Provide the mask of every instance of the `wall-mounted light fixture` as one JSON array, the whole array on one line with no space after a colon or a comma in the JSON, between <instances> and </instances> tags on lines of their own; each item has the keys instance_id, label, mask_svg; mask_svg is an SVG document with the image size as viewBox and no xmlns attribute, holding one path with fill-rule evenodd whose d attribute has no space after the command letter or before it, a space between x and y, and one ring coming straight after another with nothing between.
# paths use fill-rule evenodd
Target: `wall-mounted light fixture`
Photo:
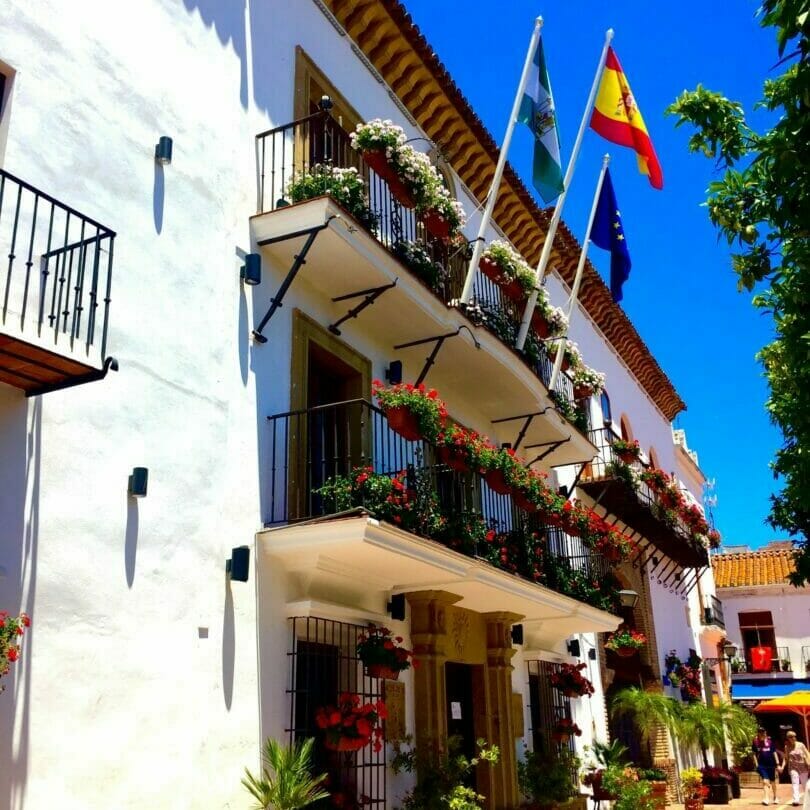
<instances>
[{"instance_id":1,"label":"wall-mounted light fixture","mask_svg":"<svg viewBox=\"0 0 810 810\"><path fill-rule=\"evenodd\" d=\"M594 662L597 658L597 650L594 648L592 648L588 650L588 656L589 660L594 660Z\"/></svg>"},{"instance_id":2,"label":"wall-mounted light fixture","mask_svg":"<svg viewBox=\"0 0 810 810\"><path fill-rule=\"evenodd\" d=\"M148 476L148 469L144 467L135 467L128 479L128 494L132 497L138 498L147 496Z\"/></svg>"},{"instance_id":3,"label":"wall-mounted light fixture","mask_svg":"<svg viewBox=\"0 0 810 810\"><path fill-rule=\"evenodd\" d=\"M226 572L232 581L248 582L249 570L250 550L248 546L241 546L232 549L232 555L230 559L226 561Z\"/></svg>"},{"instance_id":4,"label":"wall-mounted light fixture","mask_svg":"<svg viewBox=\"0 0 810 810\"><path fill-rule=\"evenodd\" d=\"M571 657L579 658L581 655L581 650L580 643L578 639L573 639L567 642L567 651Z\"/></svg>"},{"instance_id":5,"label":"wall-mounted light fixture","mask_svg":"<svg viewBox=\"0 0 810 810\"><path fill-rule=\"evenodd\" d=\"M323 95L319 101L318 105L321 110L326 111L330 110L334 107L331 97L327 95Z\"/></svg>"},{"instance_id":6,"label":"wall-mounted light fixture","mask_svg":"<svg viewBox=\"0 0 810 810\"><path fill-rule=\"evenodd\" d=\"M172 159L173 142L171 137L166 136L161 136L155 148L155 159L158 164L163 165L167 165L171 163Z\"/></svg>"},{"instance_id":7,"label":"wall-mounted light fixture","mask_svg":"<svg viewBox=\"0 0 810 810\"><path fill-rule=\"evenodd\" d=\"M401 383L403 376L403 370L402 361L395 360L390 362L385 371L385 377L387 381L393 385Z\"/></svg>"},{"instance_id":8,"label":"wall-mounted light fixture","mask_svg":"<svg viewBox=\"0 0 810 810\"><path fill-rule=\"evenodd\" d=\"M240 270L240 277L245 284L253 286L261 283L261 256L257 253L250 253L245 255L244 259L245 263Z\"/></svg>"},{"instance_id":9,"label":"wall-mounted light fixture","mask_svg":"<svg viewBox=\"0 0 810 810\"><path fill-rule=\"evenodd\" d=\"M393 620L404 621L405 619L405 598L404 594L396 594L391 596L391 598L387 604L386 609Z\"/></svg>"},{"instance_id":10,"label":"wall-mounted light fixture","mask_svg":"<svg viewBox=\"0 0 810 810\"><path fill-rule=\"evenodd\" d=\"M511 626L511 639L513 644L520 645L524 644L524 629L522 624L516 624Z\"/></svg>"},{"instance_id":11,"label":"wall-mounted light fixture","mask_svg":"<svg viewBox=\"0 0 810 810\"><path fill-rule=\"evenodd\" d=\"M635 608L639 600L639 594L633 590L626 589L618 590L621 606L629 609Z\"/></svg>"}]
</instances>

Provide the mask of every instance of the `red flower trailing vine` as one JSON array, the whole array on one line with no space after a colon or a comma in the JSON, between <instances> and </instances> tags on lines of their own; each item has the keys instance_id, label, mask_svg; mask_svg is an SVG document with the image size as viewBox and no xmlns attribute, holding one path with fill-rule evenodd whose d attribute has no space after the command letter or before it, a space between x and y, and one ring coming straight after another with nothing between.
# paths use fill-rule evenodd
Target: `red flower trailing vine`
<instances>
[{"instance_id":1,"label":"red flower trailing vine","mask_svg":"<svg viewBox=\"0 0 810 810\"><path fill-rule=\"evenodd\" d=\"M552 736L558 743L566 740L573 736L581 736L582 732L581 728L569 718L563 718L554 725L552 732Z\"/></svg>"},{"instance_id":2,"label":"red flower trailing vine","mask_svg":"<svg viewBox=\"0 0 810 810\"><path fill-rule=\"evenodd\" d=\"M592 682L580 673L588 667L584 662L577 665L571 664L561 664L559 668L553 672L550 679L553 686L559 690L567 697L579 697L586 696L590 697L595 692Z\"/></svg>"},{"instance_id":3,"label":"red flower trailing vine","mask_svg":"<svg viewBox=\"0 0 810 810\"><path fill-rule=\"evenodd\" d=\"M0 677L9 674L11 664L19 660L20 650L20 640L31 623L30 618L23 612L17 617L12 617L5 611L0 611ZM0 684L0 693L4 690L4 686Z\"/></svg>"}]
</instances>

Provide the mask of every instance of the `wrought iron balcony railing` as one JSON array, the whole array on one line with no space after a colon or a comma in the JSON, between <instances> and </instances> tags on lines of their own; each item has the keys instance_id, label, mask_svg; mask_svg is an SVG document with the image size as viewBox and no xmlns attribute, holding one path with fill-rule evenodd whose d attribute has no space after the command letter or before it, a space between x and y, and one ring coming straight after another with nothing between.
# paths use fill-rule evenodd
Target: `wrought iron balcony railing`
<instances>
[{"instance_id":1,"label":"wrought iron balcony railing","mask_svg":"<svg viewBox=\"0 0 810 810\"><path fill-rule=\"evenodd\" d=\"M69 376L70 365L54 365L53 354L70 354L74 360L95 368L108 358L106 354L115 232L0 168L0 254L8 258L1 277L0 328L14 339L0 350L0 378L29 391L46 387L49 382L55 387L64 387L62 377ZM27 340L36 346L33 353L23 345Z\"/></svg>"},{"instance_id":2,"label":"wrought iron balcony railing","mask_svg":"<svg viewBox=\"0 0 810 810\"><path fill-rule=\"evenodd\" d=\"M438 461L433 447L421 441L407 441L391 429L383 412L366 400L358 399L269 416L270 431L269 510L267 526L337 514L361 507L412 532L443 543L450 548L604 609L613 609L616 585L611 564L577 537L573 537L517 508L509 494L496 494L478 473L456 471ZM413 509L392 508L388 495L405 498ZM402 488L391 492L387 482L396 478Z\"/></svg>"},{"instance_id":3,"label":"wrought iron balcony railing","mask_svg":"<svg viewBox=\"0 0 810 810\"><path fill-rule=\"evenodd\" d=\"M705 598L703 607L702 624L707 626L712 625L725 629L725 625L722 602L715 595L710 595Z\"/></svg>"},{"instance_id":4,"label":"wrought iron balcony railing","mask_svg":"<svg viewBox=\"0 0 810 810\"><path fill-rule=\"evenodd\" d=\"M784 646L772 647L772 654L769 672L774 673L783 672L787 673L793 671L793 665L790 656L789 648ZM744 657L733 660L732 667L732 674L762 674L765 670L754 668L750 651L746 649Z\"/></svg>"},{"instance_id":5,"label":"wrought iron balcony railing","mask_svg":"<svg viewBox=\"0 0 810 810\"><path fill-rule=\"evenodd\" d=\"M708 555L706 547L694 537L680 517L670 510L662 508L657 494L639 477L647 465L639 461L621 464L613 446L616 436L609 427L589 431L589 437L598 450L598 455L584 468L579 485L592 496L599 499L601 504L672 559L685 567L700 567L708 564Z\"/></svg>"},{"instance_id":6,"label":"wrought iron balcony railing","mask_svg":"<svg viewBox=\"0 0 810 810\"><path fill-rule=\"evenodd\" d=\"M359 152L352 148L348 134L327 111L321 111L296 121L259 134L257 140L259 214L290 205L289 183L317 165L355 169L366 183L373 224L360 223L390 251L446 305L458 307L474 325L483 325L512 350L524 310L505 295L500 287L476 269L472 303L468 308L459 305L471 253L469 243L449 244L430 235L417 211L402 206L385 180L367 165ZM589 428L588 408L574 398L573 385L569 376L563 372L555 383L555 397L560 411L584 434ZM552 365L543 349L542 340L531 337L523 354L516 353L548 388ZM403 256L406 248L412 245L423 251L441 271L423 273Z\"/></svg>"}]
</instances>

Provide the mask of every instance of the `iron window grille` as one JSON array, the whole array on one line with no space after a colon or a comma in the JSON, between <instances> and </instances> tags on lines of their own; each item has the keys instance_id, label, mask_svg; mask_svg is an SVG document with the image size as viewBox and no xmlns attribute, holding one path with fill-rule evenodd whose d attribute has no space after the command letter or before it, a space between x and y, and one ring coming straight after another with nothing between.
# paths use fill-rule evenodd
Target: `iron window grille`
<instances>
[{"instance_id":1,"label":"iron window grille","mask_svg":"<svg viewBox=\"0 0 810 810\"><path fill-rule=\"evenodd\" d=\"M367 631L367 627L318 617L294 617L289 620L288 668L289 722L286 732L290 743L313 736L317 742L313 748L313 773L328 773L327 788L332 800L324 800L322 807L334 806L344 810L363 808L384 810L386 798L385 746L379 751L375 751L372 743L355 752L337 752L328 750L323 744L323 732L316 726L315 717L320 706L336 705L339 694L347 692L359 695L363 703L384 700L382 679L367 676L356 651L358 641Z\"/></svg>"},{"instance_id":2,"label":"iron window grille","mask_svg":"<svg viewBox=\"0 0 810 810\"><path fill-rule=\"evenodd\" d=\"M530 701L529 705L531 722L530 733L535 751L548 755L560 749L566 749L573 754L576 749L573 735L565 742L556 742L553 738L553 730L556 724L562 720L572 720L571 700L551 684L551 676L562 669L559 664L541 660L527 660L527 669Z\"/></svg>"}]
</instances>

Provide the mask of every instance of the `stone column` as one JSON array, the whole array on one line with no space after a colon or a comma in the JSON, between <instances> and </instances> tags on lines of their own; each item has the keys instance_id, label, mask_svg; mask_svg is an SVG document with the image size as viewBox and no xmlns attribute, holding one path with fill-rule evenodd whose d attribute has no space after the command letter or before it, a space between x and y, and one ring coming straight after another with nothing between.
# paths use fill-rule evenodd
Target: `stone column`
<instances>
[{"instance_id":1,"label":"stone column","mask_svg":"<svg viewBox=\"0 0 810 810\"><path fill-rule=\"evenodd\" d=\"M488 711L492 736L487 743L497 745L501 753L497 766L478 770L489 783L486 790L481 784L481 792L489 796L488 807L492 810L519 807L520 801L517 780L517 769L515 749L515 729L512 711L512 670L511 659L515 653L511 639L511 626L524 617L513 613L500 611L483 614L486 624Z\"/></svg>"},{"instance_id":2,"label":"stone column","mask_svg":"<svg viewBox=\"0 0 810 810\"><path fill-rule=\"evenodd\" d=\"M414 656L419 662L413 673L414 683L415 735L417 745L423 749L445 747L447 738L445 665L447 659L447 607L461 600L459 596L443 591L421 591L404 594L411 607L411 638Z\"/></svg>"}]
</instances>

